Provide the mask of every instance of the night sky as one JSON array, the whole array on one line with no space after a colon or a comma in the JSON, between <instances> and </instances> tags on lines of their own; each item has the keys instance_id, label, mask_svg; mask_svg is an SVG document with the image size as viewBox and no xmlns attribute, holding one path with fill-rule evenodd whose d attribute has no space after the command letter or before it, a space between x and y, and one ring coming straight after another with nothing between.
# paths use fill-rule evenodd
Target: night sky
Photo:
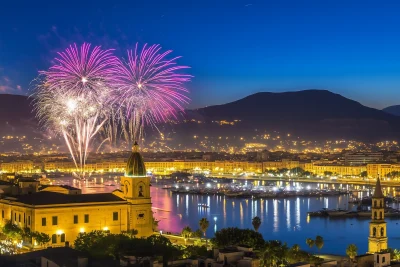
<instances>
[{"instance_id":1,"label":"night sky","mask_svg":"<svg viewBox=\"0 0 400 267\"><path fill-rule=\"evenodd\" d=\"M307 89L327 89L358 101L368 106L379 108L400 103L400 1L318 0L314 1L290 0L257 1L253 0L199 1L182 0L142 1L107 1L103 0L89 1L19 1L4 0L0 5L0 93L27 94L31 80L37 76L38 71L48 68L57 52L74 42L80 44L85 41L107 48L115 48L118 55L124 56L126 49L133 47L136 42L161 44L163 48L175 50L173 54L184 56L178 63L191 66L190 73L195 76L189 85L192 101L189 107L197 107L228 102L259 91L272 91L277 92Z\"/></svg>"}]
</instances>

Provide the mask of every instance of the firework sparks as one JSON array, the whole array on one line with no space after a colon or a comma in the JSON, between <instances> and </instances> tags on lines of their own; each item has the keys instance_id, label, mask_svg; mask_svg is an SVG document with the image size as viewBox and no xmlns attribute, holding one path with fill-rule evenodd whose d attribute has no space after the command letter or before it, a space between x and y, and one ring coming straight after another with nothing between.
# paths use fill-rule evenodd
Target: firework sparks
<instances>
[{"instance_id":1,"label":"firework sparks","mask_svg":"<svg viewBox=\"0 0 400 267\"><path fill-rule=\"evenodd\" d=\"M35 108L40 121L46 127L63 137L78 171L78 176L84 179L85 173L85 163L87 159L91 140L96 135L107 119L109 106L110 93L114 75L116 70L116 66L120 65L118 58L112 55L112 50L102 50L97 46L90 50L90 44L84 43L79 50L76 45L68 47L64 52L57 53L60 57L55 59L58 63L50 68L48 71L41 72L43 79L36 89L35 96Z\"/></svg>"},{"instance_id":2,"label":"firework sparks","mask_svg":"<svg viewBox=\"0 0 400 267\"><path fill-rule=\"evenodd\" d=\"M128 133L130 141L140 139L143 132L144 125L148 124L153 125L159 122L165 122L171 118L177 118L177 113L184 110L184 105L188 103L189 99L187 96L188 90L184 87L184 83L190 81L191 75L180 73L179 71L190 67L177 65L176 61L181 57L176 57L169 59L166 58L172 51L161 52L161 47L157 45L148 46L144 45L140 52L137 43L134 50L128 50L128 58L126 64L120 64L118 68L118 74L116 77L116 84L113 96L115 97L114 102L119 104L122 111L120 116L125 137L128 141Z\"/></svg>"}]
</instances>

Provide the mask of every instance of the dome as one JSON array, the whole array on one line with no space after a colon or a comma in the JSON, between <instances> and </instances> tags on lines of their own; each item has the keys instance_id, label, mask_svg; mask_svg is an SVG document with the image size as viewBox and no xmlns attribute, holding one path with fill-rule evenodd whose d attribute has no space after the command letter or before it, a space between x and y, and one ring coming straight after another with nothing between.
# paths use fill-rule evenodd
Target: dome
<instances>
[{"instance_id":1,"label":"dome","mask_svg":"<svg viewBox=\"0 0 400 267\"><path fill-rule=\"evenodd\" d=\"M146 176L146 171L144 162L142 157L140 153L139 152L139 147L137 143L138 142L135 142L132 148L132 152L128 160L125 172L125 176L130 177L141 177Z\"/></svg>"}]
</instances>

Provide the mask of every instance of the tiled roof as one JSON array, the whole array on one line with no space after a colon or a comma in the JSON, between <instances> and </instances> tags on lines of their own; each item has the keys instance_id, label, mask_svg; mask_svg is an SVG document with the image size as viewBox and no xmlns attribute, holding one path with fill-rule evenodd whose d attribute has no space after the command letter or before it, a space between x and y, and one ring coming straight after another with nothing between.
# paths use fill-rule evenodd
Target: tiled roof
<instances>
[{"instance_id":1,"label":"tiled roof","mask_svg":"<svg viewBox=\"0 0 400 267\"><path fill-rule=\"evenodd\" d=\"M5 198L5 200L9 200L14 202L18 202L30 205L41 205L64 204L90 203L94 202L101 203L107 202L124 201L125 200L111 193L84 194L79 194L75 195L65 194L54 192L41 191L41 192L31 194L23 195L18 196L14 198Z\"/></svg>"}]
</instances>

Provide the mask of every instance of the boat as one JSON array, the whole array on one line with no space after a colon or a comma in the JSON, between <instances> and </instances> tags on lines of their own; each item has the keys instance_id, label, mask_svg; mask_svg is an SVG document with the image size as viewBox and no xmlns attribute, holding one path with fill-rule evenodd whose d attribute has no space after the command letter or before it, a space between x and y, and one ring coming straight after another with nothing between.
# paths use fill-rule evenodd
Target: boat
<instances>
[{"instance_id":1,"label":"boat","mask_svg":"<svg viewBox=\"0 0 400 267\"><path fill-rule=\"evenodd\" d=\"M337 216L342 216L349 212L348 210L339 209L335 209L333 210L328 210L326 211L328 215L328 216L332 217Z\"/></svg>"},{"instance_id":2,"label":"boat","mask_svg":"<svg viewBox=\"0 0 400 267\"><path fill-rule=\"evenodd\" d=\"M225 196L230 197L238 197L242 195L242 192L225 192Z\"/></svg>"}]
</instances>

